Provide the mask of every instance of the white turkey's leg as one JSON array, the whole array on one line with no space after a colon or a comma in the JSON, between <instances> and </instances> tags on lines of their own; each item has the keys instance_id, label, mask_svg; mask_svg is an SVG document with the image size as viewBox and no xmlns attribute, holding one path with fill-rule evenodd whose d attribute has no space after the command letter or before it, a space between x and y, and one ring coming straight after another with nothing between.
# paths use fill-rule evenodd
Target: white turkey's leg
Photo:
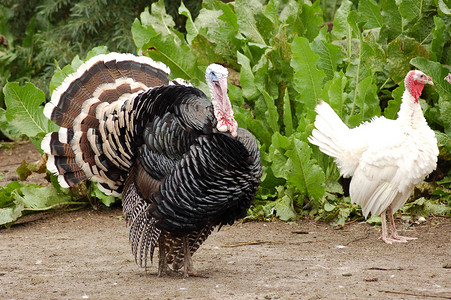
<instances>
[{"instance_id":1,"label":"white turkey's leg","mask_svg":"<svg viewBox=\"0 0 451 300\"><path fill-rule=\"evenodd\" d=\"M398 235L393 215L394 214L392 206L390 205L387 210L388 216L390 222L391 232L391 238L396 242L400 242L404 243L408 241L409 240L413 240L418 238L411 237L407 237Z\"/></svg>"},{"instance_id":2,"label":"white turkey's leg","mask_svg":"<svg viewBox=\"0 0 451 300\"><path fill-rule=\"evenodd\" d=\"M382 212L381 217L381 228L382 232L380 237L378 238L381 239L383 241L388 244L393 244L391 243L395 241L394 240L388 237L386 219L386 214L387 210L386 210Z\"/></svg>"}]
</instances>

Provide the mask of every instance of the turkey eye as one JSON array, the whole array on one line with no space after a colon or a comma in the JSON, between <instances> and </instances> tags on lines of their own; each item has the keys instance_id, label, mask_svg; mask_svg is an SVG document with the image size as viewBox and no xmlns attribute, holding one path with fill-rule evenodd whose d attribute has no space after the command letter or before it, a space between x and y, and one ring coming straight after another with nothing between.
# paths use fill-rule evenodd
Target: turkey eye
<instances>
[{"instance_id":1,"label":"turkey eye","mask_svg":"<svg viewBox=\"0 0 451 300\"><path fill-rule=\"evenodd\" d=\"M425 76L423 74L419 76L422 78Z\"/></svg>"},{"instance_id":2,"label":"turkey eye","mask_svg":"<svg viewBox=\"0 0 451 300\"><path fill-rule=\"evenodd\" d=\"M219 82L217 75L213 72L209 72L211 73L209 75L212 82L217 83Z\"/></svg>"}]
</instances>

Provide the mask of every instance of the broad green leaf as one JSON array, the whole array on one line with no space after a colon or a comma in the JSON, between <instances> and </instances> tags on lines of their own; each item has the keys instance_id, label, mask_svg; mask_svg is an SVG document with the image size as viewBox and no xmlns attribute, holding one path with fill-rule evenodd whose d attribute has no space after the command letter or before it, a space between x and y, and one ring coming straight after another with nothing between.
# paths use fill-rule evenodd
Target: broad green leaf
<instances>
[{"instance_id":1,"label":"broad green leaf","mask_svg":"<svg viewBox=\"0 0 451 300\"><path fill-rule=\"evenodd\" d=\"M49 88L51 95L55 89L59 87L67 76L75 72L76 70L70 65L66 65L63 69L57 68L59 69L56 69L54 74L49 85Z\"/></svg>"},{"instance_id":2,"label":"broad green leaf","mask_svg":"<svg viewBox=\"0 0 451 300\"><path fill-rule=\"evenodd\" d=\"M59 194L54 187L45 187L37 185L28 185L20 189L20 192L16 191L16 200L22 202L24 205L24 210L47 210L52 208L56 205L69 202L72 200L72 196L68 195Z\"/></svg>"},{"instance_id":3,"label":"broad green leaf","mask_svg":"<svg viewBox=\"0 0 451 300\"><path fill-rule=\"evenodd\" d=\"M435 130L435 135L436 135L439 147L439 149L443 147L444 150L443 151L441 150L439 155L443 157L448 156L447 160L450 161L451 159L451 134L446 134L442 132L436 131ZM451 170L448 172L449 174L451 171Z\"/></svg>"},{"instance_id":4,"label":"broad green leaf","mask_svg":"<svg viewBox=\"0 0 451 300\"><path fill-rule=\"evenodd\" d=\"M222 53L218 52L218 48L203 35L197 35L191 42L191 47L192 51L198 59L198 64L206 66L214 62L219 62L223 61Z\"/></svg>"},{"instance_id":5,"label":"broad green leaf","mask_svg":"<svg viewBox=\"0 0 451 300\"><path fill-rule=\"evenodd\" d=\"M322 197L325 191L325 176L323 170L317 165L315 161L311 159L312 150L310 148L306 143L294 138L293 141L293 149L286 151L286 156L289 158L287 162L287 168L291 169L287 179L288 183L297 188L302 194L318 200Z\"/></svg>"},{"instance_id":6,"label":"broad green leaf","mask_svg":"<svg viewBox=\"0 0 451 300\"><path fill-rule=\"evenodd\" d=\"M71 66L73 70L77 70L83 63L83 61L77 54L73 59L71 63Z\"/></svg>"},{"instance_id":7,"label":"broad green leaf","mask_svg":"<svg viewBox=\"0 0 451 300\"><path fill-rule=\"evenodd\" d=\"M403 30L402 18L400 14L398 9L398 5L396 4L396 0L381 0L380 3L382 11L381 13L384 22L387 26L388 33L388 37L389 41L393 40L401 34Z\"/></svg>"},{"instance_id":8,"label":"broad green leaf","mask_svg":"<svg viewBox=\"0 0 451 300\"><path fill-rule=\"evenodd\" d=\"M348 15L348 22L351 29L352 29L353 35L358 37L358 41L356 38L354 43L348 43L348 48L352 46L352 51L348 51L348 56L351 55L348 59L348 66L346 70L346 76L354 78L350 82L351 89L355 89L359 82L368 76L371 76L371 72L369 60L373 58L375 53L373 49L369 43L365 41L361 32L358 15L355 11L351 11ZM354 113L351 111L351 115ZM352 101L355 102L355 99Z\"/></svg>"},{"instance_id":9,"label":"broad green leaf","mask_svg":"<svg viewBox=\"0 0 451 300\"><path fill-rule=\"evenodd\" d=\"M447 15L451 15L451 6L448 0L445 4L445 0L438 0L438 6L441 11L442 12Z\"/></svg>"},{"instance_id":10,"label":"broad green leaf","mask_svg":"<svg viewBox=\"0 0 451 300\"><path fill-rule=\"evenodd\" d=\"M366 72L366 77L372 73L379 79L383 78L384 79L379 81L382 82L386 80L388 76L386 74L386 63L387 57L385 51L386 45L377 40L377 36L373 34L375 31L369 31L365 37L362 43L362 58L364 65L364 69L371 70L371 72Z\"/></svg>"},{"instance_id":11,"label":"broad green leaf","mask_svg":"<svg viewBox=\"0 0 451 300\"><path fill-rule=\"evenodd\" d=\"M424 46L417 41L411 38L406 37L404 38L398 38L394 40L388 45L387 52L387 68L389 72L390 77L397 83L404 79L406 75L410 69L409 61L413 58L419 56L428 57L428 53Z\"/></svg>"},{"instance_id":12,"label":"broad green leaf","mask_svg":"<svg viewBox=\"0 0 451 300\"><path fill-rule=\"evenodd\" d=\"M385 109L384 112L384 116L389 119L396 119L402 100L402 96L404 92L405 88L404 85L404 81L402 81L399 86L392 92L393 99L389 101L388 100L388 105Z\"/></svg>"},{"instance_id":13,"label":"broad green leaf","mask_svg":"<svg viewBox=\"0 0 451 300\"><path fill-rule=\"evenodd\" d=\"M38 152L42 155L43 154L43 150L41 148L41 144L42 140L46 134L47 133L42 132L40 134L39 132L36 136L30 137L29 138L31 142L35 147ZM50 127L50 131L58 131L58 127L59 128L56 124L52 123L49 123Z\"/></svg>"},{"instance_id":14,"label":"broad green leaf","mask_svg":"<svg viewBox=\"0 0 451 300\"><path fill-rule=\"evenodd\" d=\"M451 84L443 79L450 71L439 63L428 60L423 57L416 57L410 61L411 64L422 71L426 74L431 77L434 83L434 90L436 90L443 99L447 101L451 101Z\"/></svg>"},{"instance_id":15,"label":"broad green leaf","mask_svg":"<svg viewBox=\"0 0 451 300\"><path fill-rule=\"evenodd\" d=\"M243 95L242 94L242 90L238 87L232 84L231 83L228 87L228 94L231 101L234 106L238 106L241 111L248 114L250 113L250 110L242 108L244 103ZM230 72L229 75L229 79L230 81L232 75Z\"/></svg>"},{"instance_id":16,"label":"broad green leaf","mask_svg":"<svg viewBox=\"0 0 451 300\"><path fill-rule=\"evenodd\" d=\"M19 204L10 207L0 208L0 226L2 225L7 226L22 216L22 211L23 213L24 208L23 204Z\"/></svg>"},{"instance_id":17,"label":"broad green leaf","mask_svg":"<svg viewBox=\"0 0 451 300\"><path fill-rule=\"evenodd\" d=\"M105 206L109 207L118 199L114 197L115 196L105 194L98 189L98 185L96 184L91 185L91 186L93 189L91 193L91 196L95 197L101 201Z\"/></svg>"},{"instance_id":18,"label":"broad green leaf","mask_svg":"<svg viewBox=\"0 0 451 300\"><path fill-rule=\"evenodd\" d=\"M356 92L357 93L351 110L351 116L349 119L349 125L353 127L357 126L364 121L367 121L371 118L375 116L379 116L380 114L379 100L377 96L377 88L372 82L372 77L368 76L358 84ZM357 111L357 106L359 110Z\"/></svg>"},{"instance_id":19,"label":"broad green leaf","mask_svg":"<svg viewBox=\"0 0 451 300\"><path fill-rule=\"evenodd\" d=\"M254 99L260 95L260 92L258 88L255 83L255 79L254 74L251 68L249 58L239 52L237 54L237 62L241 65L240 76L240 82L243 92L243 96L249 100Z\"/></svg>"},{"instance_id":20,"label":"broad green leaf","mask_svg":"<svg viewBox=\"0 0 451 300\"><path fill-rule=\"evenodd\" d=\"M434 36L431 42L431 45L429 51L430 56L431 60L438 61L441 59L444 48L446 41L449 41L450 36L449 31L450 27L445 25L444 20L434 15L435 28L431 32Z\"/></svg>"},{"instance_id":21,"label":"broad green leaf","mask_svg":"<svg viewBox=\"0 0 451 300\"><path fill-rule=\"evenodd\" d=\"M6 110L2 108L0 108L0 130L3 135L10 140L17 141L21 139L22 134L20 130L9 123L6 118Z\"/></svg>"},{"instance_id":22,"label":"broad green leaf","mask_svg":"<svg viewBox=\"0 0 451 300\"><path fill-rule=\"evenodd\" d=\"M349 25L347 20L349 12L351 11L352 3L352 2L348 0L343 0L345 1L342 1L340 6L336 12L335 15L333 22L333 25L332 34L336 40L341 40L343 37L348 36L349 29Z\"/></svg>"},{"instance_id":23,"label":"broad green leaf","mask_svg":"<svg viewBox=\"0 0 451 300\"><path fill-rule=\"evenodd\" d=\"M200 12L194 23L203 36L215 47L215 52L227 59L228 63L235 67L239 66L236 62L236 53L241 45L240 33L239 35L238 31L237 17L233 11L231 4L225 4L219 1L207 0L203 2L204 7Z\"/></svg>"},{"instance_id":24,"label":"broad green leaf","mask_svg":"<svg viewBox=\"0 0 451 300\"><path fill-rule=\"evenodd\" d=\"M263 36L268 36L267 33L272 32L273 26L272 22L265 16L263 14L263 10L262 6L260 2L256 0L236 0L235 3L235 12L237 17L237 21L240 30L242 34L246 37L248 41L258 44L262 45L266 45L266 42Z\"/></svg>"},{"instance_id":25,"label":"broad green leaf","mask_svg":"<svg viewBox=\"0 0 451 300\"><path fill-rule=\"evenodd\" d=\"M152 5L152 12L150 15L147 9L141 15L141 22L135 19L132 30L135 42L139 48L141 48L144 54L156 60L164 63L171 69L171 76L190 80L192 79L203 80L203 74L197 67L197 59L195 55L191 50L184 40L180 39L181 35L173 30L174 23L171 17L165 13L164 0L160 1Z\"/></svg>"},{"instance_id":26,"label":"broad green leaf","mask_svg":"<svg viewBox=\"0 0 451 300\"><path fill-rule=\"evenodd\" d=\"M340 72L334 74L334 78L326 83L323 88L322 99L328 103L334 110L340 118L344 119L345 100L346 98L345 89L347 82L347 78L341 70Z\"/></svg>"},{"instance_id":27,"label":"broad green leaf","mask_svg":"<svg viewBox=\"0 0 451 300\"><path fill-rule=\"evenodd\" d=\"M190 12L186 7L182 1L181 3L178 11L180 15L184 15L187 18L186 21L185 27L187 32L186 37L188 44L191 44L193 39L199 34L199 32L195 25Z\"/></svg>"},{"instance_id":28,"label":"broad green leaf","mask_svg":"<svg viewBox=\"0 0 451 300\"><path fill-rule=\"evenodd\" d=\"M304 29L303 36L307 38L309 41L313 41L313 40L318 34L323 24L323 20L320 5L320 1L315 1L312 5L304 4L301 9L302 13L300 15L300 19L304 25Z\"/></svg>"},{"instance_id":29,"label":"broad green leaf","mask_svg":"<svg viewBox=\"0 0 451 300\"><path fill-rule=\"evenodd\" d=\"M287 166L287 158L284 154L286 150L291 148L292 144L290 140L286 137L281 135L281 134L277 132L272 135L269 151L269 158L272 164L271 166L272 172L276 177L280 178L287 179L289 174L290 170Z\"/></svg>"},{"instance_id":30,"label":"broad green leaf","mask_svg":"<svg viewBox=\"0 0 451 300\"><path fill-rule=\"evenodd\" d=\"M173 78L196 79L204 81L204 75L197 67L197 59L196 57L188 45L184 43L180 44L176 44L176 43L172 36L168 35L164 36L160 34L151 38L149 42L143 46L144 48L143 53L155 60L162 62L168 66L171 71L171 75Z\"/></svg>"},{"instance_id":31,"label":"broad green leaf","mask_svg":"<svg viewBox=\"0 0 451 300\"><path fill-rule=\"evenodd\" d=\"M328 212L333 211L336 207L336 206L326 201L324 204L324 210Z\"/></svg>"},{"instance_id":32,"label":"broad green leaf","mask_svg":"<svg viewBox=\"0 0 451 300\"><path fill-rule=\"evenodd\" d=\"M266 211L266 215L274 215L283 221L295 220L296 218L296 214L293 208L293 206L292 201L288 195L285 195L280 198L274 201L269 203L262 209Z\"/></svg>"},{"instance_id":33,"label":"broad green leaf","mask_svg":"<svg viewBox=\"0 0 451 300\"><path fill-rule=\"evenodd\" d=\"M73 204L79 205L81 202L72 202L72 196L66 194L58 193L56 189L52 187L47 187L31 184L26 186L18 182L12 182L5 188L0 187L0 214L0 225L7 225L13 222L22 216L25 211L37 211L48 210L60 205Z\"/></svg>"},{"instance_id":34,"label":"broad green leaf","mask_svg":"<svg viewBox=\"0 0 451 300\"><path fill-rule=\"evenodd\" d=\"M99 46L92 48L87 54L85 58L85 62L86 61L95 56L103 54L107 54L109 52L107 47L105 46Z\"/></svg>"},{"instance_id":35,"label":"broad green leaf","mask_svg":"<svg viewBox=\"0 0 451 300\"><path fill-rule=\"evenodd\" d=\"M364 26L364 29L370 29L374 28L381 27L384 25L384 21L382 16L381 13L381 9L379 5L373 0L360 0L359 3L358 11L366 20L366 22Z\"/></svg>"},{"instance_id":36,"label":"broad green leaf","mask_svg":"<svg viewBox=\"0 0 451 300\"><path fill-rule=\"evenodd\" d=\"M293 0L289 0L284 6L279 16L279 22L284 25L282 26L285 30L288 36L293 37L297 35L302 36L304 32L304 25L301 19L300 15L300 11L302 4L297 2Z\"/></svg>"},{"instance_id":37,"label":"broad green leaf","mask_svg":"<svg viewBox=\"0 0 451 300\"><path fill-rule=\"evenodd\" d=\"M166 14L165 3L164 5L164 0L160 0L151 5L151 13L149 14L147 9L141 14L140 18L143 25L151 26L157 33L164 35L174 35L172 30L175 25L173 19L170 15Z\"/></svg>"},{"instance_id":38,"label":"broad green leaf","mask_svg":"<svg viewBox=\"0 0 451 300\"><path fill-rule=\"evenodd\" d=\"M403 212L418 216L428 216L432 214L435 215L451 215L451 207L435 203L428 201L423 197L422 197L412 202L408 203L402 207Z\"/></svg>"},{"instance_id":39,"label":"broad green leaf","mask_svg":"<svg viewBox=\"0 0 451 300\"><path fill-rule=\"evenodd\" d=\"M409 0L401 0L399 6L399 11L402 17L408 21L409 22L418 18L418 17L421 13L422 8L424 0L417 1Z\"/></svg>"},{"instance_id":40,"label":"broad green leaf","mask_svg":"<svg viewBox=\"0 0 451 300\"><path fill-rule=\"evenodd\" d=\"M266 145L270 145L271 143L271 133L268 129L266 124L261 120L256 119L253 117L249 117L246 119L246 123L248 127L248 128L256 137L262 144Z\"/></svg>"},{"instance_id":41,"label":"broad green leaf","mask_svg":"<svg viewBox=\"0 0 451 300\"><path fill-rule=\"evenodd\" d=\"M49 132L49 121L43 114L43 106L40 105L46 100L43 92L30 83L26 83L25 86L21 86L17 83L12 83L8 83L4 86L3 90L5 97L6 111L5 115L9 125L13 127L22 134L32 137L41 132Z\"/></svg>"},{"instance_id":42,"label":"broad green leaf","mask_svg":"<svg viewBox=\"0 0 451 300\"><path fill-rule=\"evenodd\" d=\"M132 25L131 31L133 38L133 40L138 49L142 49L145 44L149 43L150 39L156 35L157 35L156 31L151 27L153 26L148 26L143 24L137 19L136 18ZM146 10L141 14L141 18L145 18L144 15L149 15L148 8L146 8Z\"/></svg>"},{"instance_id":43,"label":"broad green leaf","mask_svg":"<svg viewBox=\"0 0 451 300\"><path fill-rule=\"evenodd\" d=\"M359 18L358 13L354 11L350 11L347 18L347 21L350 27L353 32L355 37L359 37L359 39L362 39L362 36L360 24L358 24L362 21Z\"/></svg>"},{"instance_id":44,"label":"broad green leaf","mask_svg":"<svg viewBox=\"0 0 451 300\"><path fill-rule=\"evenodd\" d=\"M278 0L269 0L264 10L264 13L267 18L272 22L274 26L276 26L278 22L278 14L280 5L280 1Z\"/></svg>"},{"instance_id":45,"label":"broad green leaf","mask_svg":"<svg viewBox=\"0 0 451 300\"><path fill-rule=\"evenodd\" d=\"M305 106L305 110L313 110L320 99L321 92L323 81L325 77L324 71L317 68L317 62L320 56L315 53L312 50L307 39L303 37L295 37L292 44L293 58L291 62L291 65L294 71L293 81L294 83L294 88L298 91L299 95L297 101L300 101Z\"/></svg>"},{"instance_id":46,"label":"broad green leaf","mask_svg":"<svg viewBox=\"0 0 451 300\"><path fill-rule=\"evenodd\" d=\"M445 133L446 133L449 135L451 135L451 101L446 101L441 99L439 102L439 107L440 113L442 117L443 124L445 128L444 129Z\"/></svg>"},{"instance_id":47,"label":"broad green leaf","mask_svg":"<svg viewBox=\"0 0 451 300\"><path fill-rule=\"evenodd\" d=\"M1 187L0 185L0 207L7 207L13 204L14 200L13 193L18 189L19 189L25 185L17 181L14 181L10 183L5 187Z\"/></svg>"},{"instance_id":48,"label":"broad green leaf","mask_svg":"<svg viewBox=\"0 0 451 300\"><path fill-rule=\"evenodd\" d=\"M318 68L324 71L327 81L333 78L336 71L337 67L343 60L341 49L342 48L326 41L327 27L323 27L320 34L314 40L311 45L312 49L315 53L319 55L318 64Z\"/></svg>"}]
</instances>

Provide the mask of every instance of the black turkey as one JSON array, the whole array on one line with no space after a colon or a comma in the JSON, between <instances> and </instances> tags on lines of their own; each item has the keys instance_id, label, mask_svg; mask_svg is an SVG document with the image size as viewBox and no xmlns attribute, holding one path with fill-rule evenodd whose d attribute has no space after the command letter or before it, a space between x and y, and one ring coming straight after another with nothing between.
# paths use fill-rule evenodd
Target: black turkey
<instances>
[{"instance_id":1,"label":"black turkey","mask_svg":"<svg viewBox=\"0 0 451 300\"><path fill-rule=\"evenodd\" d=\"M86 179L98 182L99 188L109 194L122 195L122 205L129 231L129 237L135 259L141 266L146 267L148 256L152 259L155 248L159 249L158 275L173 274L184 266L184 276L197 275L192 266L191 257L216 226L230 224L246 215L259 186L261 174L260 156L256 140L250 132L237 126L227 93L227 69L217 64L210 65L205 72L212 99L211 103L203 92L179 80L170 81L168 67L147 57L139 57L129 54L110 53L93 57L81 66L76 73L69 75L54 92L51 101L45 105L44 115L62 127L59 131L47 134L42 142L42 149L49 154L47 168L57 176L62 187L70 187Z\"/></svg>"}]
</instances>

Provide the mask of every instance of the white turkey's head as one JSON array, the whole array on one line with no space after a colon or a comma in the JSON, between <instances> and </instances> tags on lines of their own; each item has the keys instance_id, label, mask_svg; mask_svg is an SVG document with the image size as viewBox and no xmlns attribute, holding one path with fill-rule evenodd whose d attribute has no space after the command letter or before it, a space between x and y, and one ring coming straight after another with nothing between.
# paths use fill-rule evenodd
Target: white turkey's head
<instances>
[{"instance_id":1,"label":"white turkey's head","mask_svg":"<svg viewBox=\"0 0 451 300\"><path fill-rule=\"evenodd\" d=\"M413 71L409 71L405 78L405 87L414 98L417 103L419 98L422 92L424 85L427 84L433 85L432 79L419 70L411 70Z\"/></svg>"},{"instance_id":2,"label":"white turkey's head","mask_svg":"<svg viewBox=\"0 0 451 300\"><path fill-rule=\"evenodd\" d=\"M209 87L210 93L212 98L212 102L214 109L214 113L217 120L217 130L220 132L230 132L233 137L237 136L238 125L235 119L230 101L227 94L227 82L228 72L226 68L220 65L216 64L212 64L207 67L206 72L206 81Z\"/></svg>"}]
</instances>

